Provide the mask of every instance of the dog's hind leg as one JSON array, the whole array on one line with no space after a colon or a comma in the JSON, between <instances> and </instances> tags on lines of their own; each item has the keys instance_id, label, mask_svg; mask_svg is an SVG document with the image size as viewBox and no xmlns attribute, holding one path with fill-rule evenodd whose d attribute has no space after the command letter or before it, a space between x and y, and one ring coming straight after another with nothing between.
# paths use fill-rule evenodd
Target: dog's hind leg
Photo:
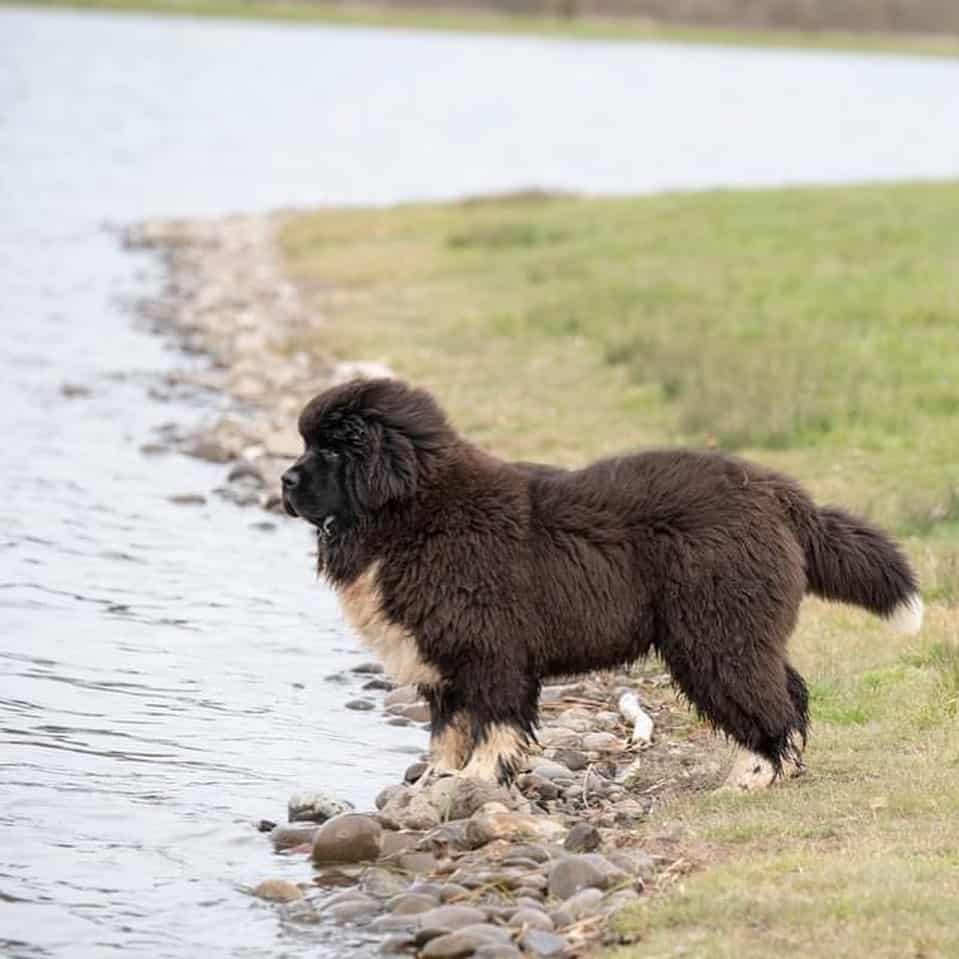
<instances>
[{"instance_id":1,"label":"dog's hind leg","mask_svg":"<svg viewBox=\"0 0 959 959\"><path fill-rule=\"evenodd\" d=\"M774 644L740 647L735 652L704 642L684 642L675 633L659 644L661 653L679 687L700 715L742 747L743 753L738 759L729 783L744 789L762 788L778 777L801 770L801 756L808 724L808 698L803 680L785 660Z\"/></svg>"},{"instance_id":2,"label":"dog's hind leg","mask_svg":"<svg viewBox=\"0 0 959 959\"><path fill-rule=\"evenodd\" d=\"M790 737L788 749L782 758L781 773L782 778L795 778L805 772L805 765L802 758L808 726L808 691L802 676L787 662L785 666L787 692L793 704L797 721L797 727ZM768 787L777 777L777 772L769 759L753 751L740 747L730 771L722 788L740 791L753 791Z\"/></svg>"}]
</instances>

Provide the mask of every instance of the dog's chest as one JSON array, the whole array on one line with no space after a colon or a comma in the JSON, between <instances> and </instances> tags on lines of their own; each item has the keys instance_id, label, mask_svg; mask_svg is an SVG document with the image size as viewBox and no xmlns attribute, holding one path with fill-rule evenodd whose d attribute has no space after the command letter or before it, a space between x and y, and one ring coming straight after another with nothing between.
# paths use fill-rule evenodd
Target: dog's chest
<instances>
[{"instance_id":1,"label":"dog's chest","mask_svg":"<svg viewBox=\"0 0 959 959\"><path fill-rule=\"evenodd\" d=\"M436 685L441 682L441 676L435 668L421 658L414 636L403 627L390 621L383 611L382 594L378 580L378 564L373 564L353 582L336 589L345 618L382 663L387 674L397 682L403 684Z\"/></svg>"}]
</instances>

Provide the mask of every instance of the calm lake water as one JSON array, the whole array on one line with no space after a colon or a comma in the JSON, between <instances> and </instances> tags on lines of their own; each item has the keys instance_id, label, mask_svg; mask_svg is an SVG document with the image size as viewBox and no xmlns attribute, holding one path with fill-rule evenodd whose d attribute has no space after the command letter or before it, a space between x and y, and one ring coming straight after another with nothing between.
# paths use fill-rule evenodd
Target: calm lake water
<instances>
[{"instance_id":1,"label":"calm lake water","mask_svg":"<svg viewBox=\"0 0 959 959\"><path fill-rule=\"evenodd\" d=\"M275 858L250 821L282 816L287 796L300 786L321 786L362 806L399 773L426 734L387 726L377 714L345 710L361 680L327 682L362 659L329 594L312 579L307 531L279 518L272 532L252 528L264 516L213 500L203 507L174 506L170 494L207 490L222 478L221 468L173 456L147 458L138 449L167 421L188 426L216 413L222 400L197 394L160 402L148 390L187 358L140 328L127 304L157 288L162 278L154 260L122 251L106 226L158 215L201 215L315 204L380 203L536 186L605 192L959 175L959 63L947 61L255 25L0 9L0 431L5 443L0 469L0 955L101 957L113 949L154 957L339 955L363 950L341 932L295 931L242 889L269 875L310 876L305 863ZM90 395L66 398L63 383L88 386Z\"/></svg>"}]
</instances>

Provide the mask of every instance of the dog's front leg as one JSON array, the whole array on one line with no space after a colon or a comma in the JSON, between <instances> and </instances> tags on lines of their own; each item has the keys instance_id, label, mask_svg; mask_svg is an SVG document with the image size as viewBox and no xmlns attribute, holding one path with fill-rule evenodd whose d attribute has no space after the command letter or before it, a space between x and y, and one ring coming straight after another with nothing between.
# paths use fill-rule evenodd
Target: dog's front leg
<instances>
[{"instance_id":1,"label":"dog's front leg","mask_svg":"<svg viewBox=\"0 0 959 959\"><path fill-rule=\"evenodd\" d=\"M453 685L445 684L419 688L430 707L430 759L428 767L416 783L420 789L440 777L459 773L467 761L472 751L469 720L462 707L462 701Z\"/></svg>"},{"instance_id":2,"label":"dog's front leg","mask_svg":"<svg viewBox=\"0 0 959 959\"><path fill-rule=\"evenodd\" d=\"M472 750L462 772L465 777L508 784L524 766L529 745L535 738L534 734L538 716L539 681L518 669L510 669L504 664L495 668L463 670L460 688L463 699L463 714L469 725L469 740Z\"/></svg>"}]
</instances>

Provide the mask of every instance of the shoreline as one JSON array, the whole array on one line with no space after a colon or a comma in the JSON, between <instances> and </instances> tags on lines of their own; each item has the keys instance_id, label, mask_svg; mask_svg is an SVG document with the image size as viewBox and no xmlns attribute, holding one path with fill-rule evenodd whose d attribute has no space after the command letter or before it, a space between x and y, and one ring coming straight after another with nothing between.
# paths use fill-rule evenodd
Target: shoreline
<instances>
[{"instance_id":1,"label":"shoreline","mask_svg":"<svg viewBox=\"0 0 959 959\"><path fill-rule=\"evenodd\" d=\"M728 764L728 747L692 717L658 664L652 661L627 672L606 673L548 685L543 692L540 747L510 790L450 777L422 786L415 783L426 762L416 762L378 795L375 809L355 813L331 795L315 794L291 802L287 824L262 823L279 855L312 857L317 872L311 884L266 878L251 893L272 903L293 924L343 923L387 949L427 956L575 955L600 942L627 941L616 933L613 916L623 908L666 891L696 866L676 823L656 821L655 810L672 798L717 787ZM360 373L389 373L383 366L295 349L307 325L314 338L324 325L323 316L312 316L279 265L274 241L282 213L207 220L152 220L127 230L123 240L128 247L153 250L164 262L168 279L158 298L143 303L141 311L158 334L174 336L187 352L208 355L208 368L174 374L173 383L215 390L232 398L226 414L177 440L176 450L223 464L227 482L215 491L241 504L276 510L279 473L300 450L294 420L303 400L328 383ZM386 721L422 722L429 717L415 690L378 679ZM653 741L630 741L638 703L655 724Z\"/></svg>"},{"instance_id":2,"label":"shoreline","mask_svg":"<svg viewBox=\"0 0 959 959\"><path fill-rule=\"evenodd\" d=\"M124 247L156 253L165 267L166 281L159 295L138 304L138 311L155 334L174 336L185 353L205 355L211 360L203 369L180 369L167 377L167 386L209 390L230 397L227 411L187 433L176 432L140 447L149 454L173 450L229 467L224 484L212 490L242 506L257 505L273 512L279 509L279 477L290 461L300 455L302 442L296 429L296 418L304 403L321 388L357 375L390 375L390 370L379 364L337 361L300 347L324 329L324 319L309 311L279 265L274 238L285 214L233 215L213 220L152 219L126 229L121 237Z\"/></svg>"},{"instance_id":3,"label":"shoreline","mask_svg":"<svg viewBox=\"0 0 959 959\"><path fill-rule=\"evenodd\" d=\"M627 16L620 18L591 15L575 18L548 15L498 13L492 10L447 8L403 8L362 5L346 7L333 3L271 2L267 0L186 0L170 3L163 0L0 0L0 8L86 10L116 13L291 24L417 30L589 41L715 45L747 48L952 58L959 57L959 36L948 34L892 33L888 32L704 26L687 25Z\"/></svg>"}]
</instances>

